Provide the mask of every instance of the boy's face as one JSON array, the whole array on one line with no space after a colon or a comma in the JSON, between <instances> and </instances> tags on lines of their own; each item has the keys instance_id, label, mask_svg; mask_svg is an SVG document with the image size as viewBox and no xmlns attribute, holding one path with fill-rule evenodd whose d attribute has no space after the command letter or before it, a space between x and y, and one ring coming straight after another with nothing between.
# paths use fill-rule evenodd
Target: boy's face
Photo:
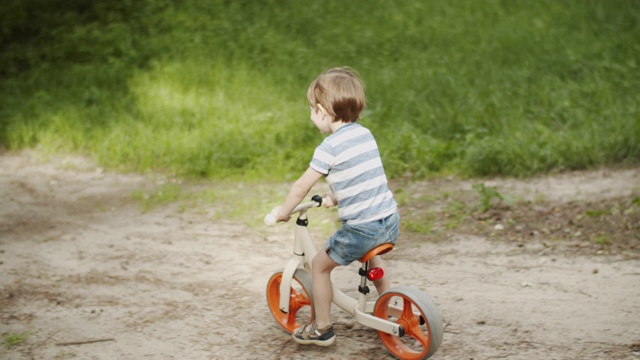
<instances>
[{"instance_id":1,"label":"boy's face","mask_svg":"<svg viewBox=\"0 0 640 360\"><path fill-rule=\"evenodd\" d=\"M310 107L311 111L310 117L315 126L319 129L322 133L327 134L332 132L330 126L330 117L324 114L320 108L321 107Z\"/></svg>"}]
</instances>

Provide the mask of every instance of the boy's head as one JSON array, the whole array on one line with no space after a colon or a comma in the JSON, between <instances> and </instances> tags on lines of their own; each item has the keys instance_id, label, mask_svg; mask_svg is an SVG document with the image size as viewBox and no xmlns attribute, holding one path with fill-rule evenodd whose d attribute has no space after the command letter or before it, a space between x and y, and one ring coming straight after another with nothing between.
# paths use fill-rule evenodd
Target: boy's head
<instances>
[{"instance_id":1,"label":"boy's head","mask_svg":"<svg viewBox=\"0 0 640 360\"><path fill-rule=\"evenodd\" d=\"M318 76L311 84L308 89L307 98L311 107L317 109L319 104L335 121L352 122L358 120L360 114L366 106L364 89L364 85L355 70L345 67L328 69Z\"/></svg>"}]
</instances>

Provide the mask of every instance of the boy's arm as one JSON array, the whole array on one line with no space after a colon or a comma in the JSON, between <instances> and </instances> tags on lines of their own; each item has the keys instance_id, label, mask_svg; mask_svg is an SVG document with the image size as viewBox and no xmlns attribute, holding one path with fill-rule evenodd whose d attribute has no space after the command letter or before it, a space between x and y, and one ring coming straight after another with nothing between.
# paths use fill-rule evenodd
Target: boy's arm
<instances>
[{"instance_id":1,"label":"boy's arm","mask_svg":"<svg viewBox=\"0 0 640 360\"><path fill-rule=\"evenodd\" d=\"M288 221L290 218L293 210L309 192L313 186L323 175L319 172L309 167L297 181L293 184L284 204L281 207L276 217L276 221Z\"/></svg>"}]
</instances>

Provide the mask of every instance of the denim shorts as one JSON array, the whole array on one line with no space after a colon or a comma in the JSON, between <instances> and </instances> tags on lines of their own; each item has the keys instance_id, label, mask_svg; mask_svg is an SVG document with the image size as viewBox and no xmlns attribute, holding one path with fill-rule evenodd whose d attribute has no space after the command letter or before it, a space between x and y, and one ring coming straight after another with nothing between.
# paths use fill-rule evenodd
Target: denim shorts
<instances>
[{"instance_id":1,"label":"denim shorts","mask_svg":"<svg viewBox=\"0 0 640 360\"><path fill-rule=\"evenodd\" d=\"M361 258L369 251L375 247L384 243L391 243L395 245L399 234L399 215L395 213L383 219L359 224L351 225L346 223L332 236L328 240L324 248L330 258L340 265L345 266Z\"/></svg>"}]
</instances>

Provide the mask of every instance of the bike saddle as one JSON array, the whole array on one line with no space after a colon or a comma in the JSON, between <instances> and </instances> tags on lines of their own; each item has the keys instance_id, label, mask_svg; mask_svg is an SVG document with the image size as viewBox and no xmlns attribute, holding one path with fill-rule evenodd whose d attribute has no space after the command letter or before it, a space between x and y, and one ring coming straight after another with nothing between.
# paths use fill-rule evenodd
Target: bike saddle
<instances>
[{"instance_id":1,"label":"bike saddle","mask_svg":"<svg viewBox=\"0 0 640 360\"><path fill-rule=\"evenodd\" d=\"M361 258L358 260L362 263L364 263L368 261L375 256L384 254L392 250L394 246L393 244L389 243L385 243L375 247L368 252Z\"/></svg>"}]
</instances>

